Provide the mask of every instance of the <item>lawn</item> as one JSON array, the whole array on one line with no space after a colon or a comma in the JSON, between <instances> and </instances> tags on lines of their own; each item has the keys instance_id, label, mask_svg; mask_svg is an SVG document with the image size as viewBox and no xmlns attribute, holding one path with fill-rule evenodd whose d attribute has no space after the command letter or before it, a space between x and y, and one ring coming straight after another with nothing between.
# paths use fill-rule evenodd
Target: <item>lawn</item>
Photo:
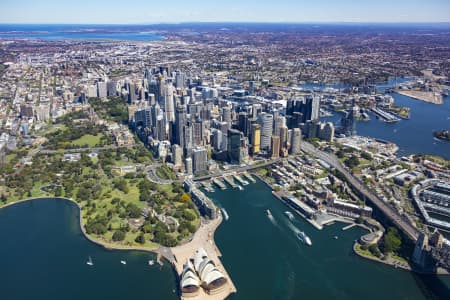
<instances>
[{"instance_id":1,"label":"lawn","mask_svg":"<svg viewBox=\"0 0 450 300\"><path fill-rule=\"evenodd\" d=\"M96 136L88 134L85 135L78 139L73 141L72 142L73 145L76 145L81 147L87 144L89 147L93 147L99 143L102 136L102 134L99 134Z\"/></svg>"}]
</instances>

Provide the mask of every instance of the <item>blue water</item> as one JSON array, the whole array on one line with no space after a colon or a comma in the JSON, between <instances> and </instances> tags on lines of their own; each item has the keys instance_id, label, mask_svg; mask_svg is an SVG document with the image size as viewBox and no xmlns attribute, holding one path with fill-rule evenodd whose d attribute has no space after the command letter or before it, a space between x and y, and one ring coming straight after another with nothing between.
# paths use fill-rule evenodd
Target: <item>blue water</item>
<instances>
[{"instance_id":1,"label":"blue water","mask_svg":"<svg viewBox=\"0 0 450 300\"><path fill-rule=\"evenodd\" d=\"M388 123L377 120L372 113L370 122L356 122L356 130L358 135L384 139L395 143L400 147L398 155L421 154L428 154L437 155L450 160L450 142L436 139L433 135L433 131L446 129L450 131L450 98L444 98L444 104L440 105L432 104L405 96L397 94L392 94L395 100L396 105L411 107L411 116L410 120L402 120L396 123ZM338 125L342 116L337 112L333 117L321 118L325 121L330 121Z\"/></svg>"},{"instance_id":2,"label":"blue water","mask_svg":"<svg viewBox=\"0 0 450 300\"><path fill-rule=\"evenodd\" d=\"M84 40L119 40L142 41L152 41L163 40L164 38L148 28L144 26L130 26L108 25L0 25L0 38L38 39L45 40L65 40L69 39Z\"/></svg>"},{"instance_id":3,"label":"blue water","mask_svg":"<svg viewBox=\"0 0 450 300\"><path fill-rule=\"evenodd\" d=\"M347 89L353 87L350 85L341 83L329 84L310 83L300 84L299 87L310 90L317 89L321 89L321 90L326 88L341 89ZM390 77L387 82L379 83L376 84L377 90L379 92L383 92L387 89L393 87L396 83L399 84L410 81L411 79L412 78L402 77L398 77L397 79L394 77Z\"/></svg>"}]
</instances>

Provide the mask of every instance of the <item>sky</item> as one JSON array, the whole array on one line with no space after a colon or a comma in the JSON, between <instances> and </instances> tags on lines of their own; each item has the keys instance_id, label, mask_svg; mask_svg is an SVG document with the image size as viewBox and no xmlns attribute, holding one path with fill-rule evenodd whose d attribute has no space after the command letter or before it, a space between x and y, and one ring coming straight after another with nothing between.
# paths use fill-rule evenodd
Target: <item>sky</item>
<instances>
[{"instance_id":1,"label":"sky","mask_svg":"<svg viewBox=\"0 0 450 300\"><path fill-rule=\"evenodd\" d=\"M0 23L57 24L144 24L194 22L295 22L301 23L328 22L382 22L386 23L421 22L450 22L450 0L270 0L227 0L223 1L207 0L71 0L0 0Z\"/></svg>"}]
</instances>

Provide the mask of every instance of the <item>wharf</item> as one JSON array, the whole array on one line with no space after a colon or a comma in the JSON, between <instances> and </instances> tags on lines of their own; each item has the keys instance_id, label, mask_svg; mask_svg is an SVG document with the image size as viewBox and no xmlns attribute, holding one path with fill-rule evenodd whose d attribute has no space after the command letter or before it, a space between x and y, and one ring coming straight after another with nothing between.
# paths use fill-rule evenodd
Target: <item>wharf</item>
<instances>
[{"instance_id":1,"label":"wharf","mask_svg":"<svg viewBox=\"0 0 450 300\"><path fill-rule=\"evenodd\" d=\"M354 227L358 225L355 223L352 224L350 224L342 228L343 231L345 231Z\"/></svg>"},{"instance_id":2,"label":"wharf","mask_svg":"<svg viewBox=\"0 0 450 300\"><path fill-rule=\"evenodd\" d=\"M242 185L245 186L249 184L248 182L242 179L243 178L238 175L233 175L234 179Z\"/></svg>"},{"instance_id":3,"label":"wharf","mask_svg":"<svg viewBox=\"0 0 450 300\"><path fill-rule=\"evenodd\" d=\"M231 177L224 177L225 182L229 184L232 188L237 188L237 185Z\"/></svg>"},{"instance_id":4,"label":"wharf","mask_svg":"<svg viewBox=\"0 0 450 300\"><path fill-rule=\"evenodd\" d=\"M221 190L225 190L226 188L225 184L223 182L216 178L215 178L212 180L214 184L220 188Z\"/></svg>"},{"instance_id":5,"label":"wharf","mask_svg":"<svg viewBox=\"0 0 450 300\"><path fill-rule=\"evenodd\" d=\"M247 178L247 179L253 183L256 183L256 180L248 173L246 172L242 174Z\"/></svg>"}]
</instances>

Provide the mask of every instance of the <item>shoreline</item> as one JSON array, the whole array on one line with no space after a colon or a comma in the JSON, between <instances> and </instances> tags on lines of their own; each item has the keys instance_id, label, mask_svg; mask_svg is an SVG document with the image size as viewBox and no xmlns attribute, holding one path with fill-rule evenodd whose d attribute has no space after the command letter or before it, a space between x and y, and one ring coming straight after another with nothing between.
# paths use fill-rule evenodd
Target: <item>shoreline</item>
<instances>
[{"instance_id":1,"label":"shoreline","mask_svg":"<svg viewBox=\"0 0 450 300\"><path fill-rule=\"evenodd\" d=\"M443 100L442 96L437 96L432 92L413 91L397 90L396 89L395 93L412 98L416 100L422 101L433 104L440 105L444 103Z\"/></svg>"},{"instance_id":2,"label":"shoreline","mask_svg":"<svg viewBox=\"0 0 450 300\"><path fill-rule=\"evenodd\" d=\"M174 254L182 256L188 252L189 257L193 256L196 250L201 246L208 249L208 253L224 273L228 280L228 288L217 295L206 295L208 299L217 300L216 296L223 296L223 293L227 293L226 298L232 294L236 294L237 290L228 273L219 258L222 255L214 240L214 233L221 224L223 220L221 214L216 220L210 220L206 223L202 223L198 229L186 243L178 245L174 247L165 247L161 245L154 249L147 247L142 247L118 245L108 243L98 240L88 235L84 227L81 206L74 199L63 197L37 197L24 199L10 202L0 207L0 210L9 207L22 203L38 200L51 200L66 201L76 205L79 212L79 223L80 229L84 237L90 242L107 250L114 251L137 251L148 252L156 255L156 262L162 265L162 259L165 259L171 266L173 271L175 271L175 277L178 281L182 270L182 266ZM180 293L180 299L186 299ZM174 288L179 291L179 285ZM193 297L192 299L196 299L199 297Z\"/></svg>"},{"instance_id":3,"label":"shoreline","mask_svg":"<svg viewBox=\"0 0 450 300\"><path fill-rule=\"evenodd\" d=\"M76 205L79 211L79 221L80 229L83 234L87 240L97 245L102 247L107 250L120 250L141 251L150 252L157 255L161 255L159 251L162 246L160 246L157 248L153 249L146 247L128 246L111 244L98 240L93 237L89 236L85 230L82 215L82 210L80 205L74 199L63 197L59 197L43 196L41 197L28 198L11 202L4 205L0 207L0 210L17 204L34 201L35 200L49 200L53 199L67 201L72 203Z\"/></svg>"},{"instance_id":4,"label":"shoreline","mask_svg":"<svg viewBox=\"0 0 450 300\"><path fill-rule=\"evenodd\" d=\"M410 266L409 261L407 267L400 264L396 264L393 262L386 261L373 257L367 256L357 252L356 247L360 243L355 242L352 247L353 253L362 258L366 259L396 268L400 268L400 269L414 273L420 274L435 275L450 275L450 272L443 269L439 269L435 272L428 272L422 271L415 269ZM279 199L286 205L284 201L282 201L274 191L272 187L264 178L265 177L258 174L252 174L260 180L268 187L272 190L272 194ZM307 221L314 227L315 227L307 218L303 218ZM337 222L341 222L346 223L341 220L336 220ZM360 225L355 223L355 227ZM368 228L361 227L366 230Z\"/></svg>"}]
</instances>

